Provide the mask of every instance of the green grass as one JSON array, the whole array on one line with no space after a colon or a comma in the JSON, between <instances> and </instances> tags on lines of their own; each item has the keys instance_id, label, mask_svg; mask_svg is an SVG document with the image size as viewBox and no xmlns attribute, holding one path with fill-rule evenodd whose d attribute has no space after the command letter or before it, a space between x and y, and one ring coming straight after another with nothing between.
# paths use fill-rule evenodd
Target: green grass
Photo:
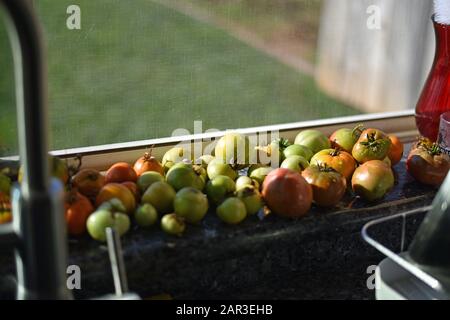
<instances>
[{"instance_id":1,"label":"green grass","mask_svg":"<svg viewBox=\"0 0 450 320\"><path fill-rule=\"evenodd\" d=\"M221 30L193 20L188 17L147 0L119 1L93 0L77 0L82 12L82 30L72 31L66 28L66 9L73 1L36 0L44 24L48 41L49 89L50 114L52 129L52 149L121 142L168 136L178 127L193 131L193 120L203 120L203 130L210 128L224 129L246 127L332 117L353 114L357 111L327 97L317 89L312 78L303 75L239 41ZM13 135L13 113L11 109L11 77L3 73L0 83L1 136L10 149L14 150ZM0 33L1 54L5 53L4 36ZM3 58L0 70L5 70Z\"/></svg>"}]
</instances>

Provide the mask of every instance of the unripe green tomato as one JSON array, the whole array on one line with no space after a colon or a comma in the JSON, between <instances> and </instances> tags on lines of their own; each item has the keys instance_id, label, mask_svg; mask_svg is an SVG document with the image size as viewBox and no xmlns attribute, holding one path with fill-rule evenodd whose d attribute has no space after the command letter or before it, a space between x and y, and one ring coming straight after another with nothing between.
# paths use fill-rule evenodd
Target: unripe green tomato
<instances>
[{"instance_id":1,"label":"unripe green tomato","mask_svg":"<svg viewBox=\"0 0 450 320\"><path fill-rule=\"evenodd\" d=\"M260 193L255 187L251 186L245 186L245 187L237 191L236 196L244 203L248 215L253 215L257 213L263 206L263 202L262 197Z\"/></svg>"},{"instance_id":2,"label":"unripe green tomato","mask_svg":"<svg viewBox=\"0 0 450 320\"><path fill-rule=\"evenodd\" d=\"M227 176L222 176L220 175L209 181L206 186L206 193L208 197L214 204L218 204L224 200L227 196L232 195L236 188L235 183L232 179Z\"/></svg>"},{"instance_id":3,"label":"unripe green tomato","mask_svg":"<svg viewBox=\"0 0 450 320\"><path fill-rule=\"evenodd\" d=\"M238 175L236 171L231 167L231 165L221 162L220 160L214 159L209 164L207 168L207 173L210 180L211 180L220 175L227 176L234 180L236 179Z\"/></svg>"},{"instance_id":4,"label":"unripe green tomato","mask_svg":"<svg viewBox=\"0 0 450 320\"><path fill-rule=\"evenodd\" d=\"M331 148L331 143L326 135L321 132L317 130L304 130L298 134L295 140L295 144L302 145L307 147L312 151L313 155L322 150Z\"/></svg>"},{"instance_id":5,"label":"unripe green tomato","mask_svg":"<svg viewBox=\"0 0 450 320\"><path fill-rule=\"evenodd\" d=\"M261 185L262 185L267 175L274 170L274 168L266 166L260 166L257 165L250 167L248 173L249 177L255 180Z\"/></svg>"},{"instance_id":6,"label":"unripe green tomato","mask_svg":"<svg viewBox=\"0 0 450 320\"><path fill-rule=\"evenodd\" d=\"M149 186L156 182L159 182L164 181L164 177L159 173L154 171L147 171L142 174L142 175L138 177L137 184L142 194L146 191Z\"/></svg>"},{"instance_id":7,"label":"unripe green tomato","mask_svg":"<svg viewBox=\"0 0 450 320\"><path fill-rule=\"evenodd\" d=\"M260 186L258 182L254 179L251 178L247 176L242 176L238 178L235 183L236 185L236 190L239 190L247 186L252 186L259 190Z\"/></svg>"},{"instance_id":8,"label":"unripe green tomato","mask_svg":"<svg viewBox=\"0 0 450 320\"><path fill-rule=\"evenodd\" d=\"M302 145L294 144L284 149L284 154L285 158L287 158L294 155L301 156L307 160L308 162L313 156L313 152L307 147Z\"/></svg>"},{"instance_id":9,"label":"unripe green tomato","mask_svg":"<svg viewBox=\"0 0 450 320\"><path fill-rule=\"evenodd\" d=\"M231 164L235 164L241 167L244 167L248 165L249 159L250 142L247 136L237 133L226 133L217 143L215 149L215 158L224 163Z\"/></svg>"},{"instance_id":10,"label":"unripe green tomato","mask_svg":"<svg viewBox=\"0 0 450 320\"><path fill-rule=\"evenodd\" d=\"M244 203L239 199L235 197L233 197L225 200L221 205L217 207L217 214L222 221L228 224L238 224L246 218L247 214L246 207Z\"/></svg>"},{"instance_id":11,"label":"unripe green tomato","mask_svg":"<svg viewBox=\"0 0 450 320\"><path fill-rule=\"evenodd\" d=\"M183 218L189 223L197 223L203 219L206 214L208 210L208 201L206 196L200 191L196 189L191 187L187 187L180 190L176 195L174 202L174 207L175 213L179 216Z\"/></svg>"},{"instance_id":12,"label":"unripe green tomato","mask_svg":"<svg viewBox=\"0 0 450 320\"><path fill-rule=\"evenodd\" d=\"M155 208L150 204L146 203L137 208L134 215L137 224L142 227L148 227L153 225L157 222L158 218L158 214Z\"/></svg>"},{"instance_id":13,"label":"unripe green tomato","mask_svg":"<svg viewBox=\"0 0 450 320\"><path fill-rule=\"evenodd\" d=\"M293 155L285 159L281 165L281 168L284 168L292 170L300 173L309 166L309 164L307 160L301 156Z\"/></svg>"},{"instance_id":14,"label":"unripe green tomato","mask_svg":"<svg viewBox=\"0 0 450 320\"><path fill-rule=\"evenodd\" d=\"M174 213L170 213L172 214L167 214L162 217L161 222L161 227L163 231L171 235L180 236L184 233L186 227L185 223L182 218L178 216Z\"/></svg>"},{"instance_id":15,"label":"unripe green tomato","mask_svg":"<svg viewBox=\"0 0 450 320\"><path fill-rule=\"evenodd\" d=\"M86 223L88 232L94 240L105 242L106 240L106 230L108 227L115 228L120 237L123 235L129 230L130 226L130 220L127 214L115 212L115 213L105 210L98 210L90 215Z\"/></svg>"},{"instance_id":16,"label":"unripe green tomato","mask_svg":"<svg viewBox=\"0 0 450 320\"><path fill-rule=\"evenodd\" d=\"M155 182L148 188L142 197L141 202L144 203L148 203L154 206L157 211L162 214L170 212L173 210L173 203L176 193L174 189L166 182Z\"/></svg>"}]
</instances>

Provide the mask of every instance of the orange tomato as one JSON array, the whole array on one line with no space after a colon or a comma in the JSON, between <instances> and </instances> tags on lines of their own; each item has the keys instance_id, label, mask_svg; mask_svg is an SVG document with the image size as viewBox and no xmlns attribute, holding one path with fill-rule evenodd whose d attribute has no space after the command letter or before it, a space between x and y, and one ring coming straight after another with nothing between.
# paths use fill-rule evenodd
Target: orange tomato
<instances>
[{"instance_id":1,"label":"orange tomato","mask_svg":"<svg viewBox=\"0 0 450 320\"><path fill-rule=\"evenodd\" d=\"M83 169L78 172L72 179L72 183L73 187L77 189L80 193L89 198L95 198L105 183L105 178L99 171L92 169Z\"/></svg>"},{"instance_id":2,"label":"orange tomato","mask_svg":"<svg viewBox=\"0 0 450 320\"><path fill-rule=\"evenodd\" d=\"M136 202L138 202L140 198L140 192L138 187L136 183L129 181L127 181L122 183L122 185L123 185L129 189L131 191L135 198Z\"/></svg>"},{"instance_id":3,"label":"orange tomato","mask_svg":"<svg viewBox=\"0 0 450 320\"><path fill-rule=\"evenodd\" d=\"M137 175L138 176L142 175L145 172L150 171L154 171L159 173L164 176L164 169L162 165L156 158L151 155L151 153L145 153L144 155L135 162L134 167L133 167Z\"/></svg>"},{"instance_id":4,"label":"orange tomato","mask_svg":"<svg viewBox=\"0 0 450 320\"><path fill-rule=\"evenodd\" d=\"M3 224L8 223L12 221L12 214L10 197L9 196L5 194L0 192L0 224Z\"/></svg>"},{"instance_id":5,"label":"orange tomato","mask_svg":"<svg viewBox=\"0 0 450 320\"><path fill-rule=\"evenodd\" d=\"M136 201L134 196L132 192L125 186L121 184L117 183L109 183L102 188L97 196L96 201L96 207L100 206L102 203L110 200L114 198L118 199L122 202L126 209L127 213L131 214L134 210L136 206Z\"/></svg>"},{"instance_id":6,"label":"orange tomato","mask_svg":"<svg viewBox=\"0 0 450 320\"><path fill-rule=\"evenodd\" d=\"M391 161L392 166L398 163L402 158L404 150L404 146L402 142L395 136L390 134L389 138L391 142L391 145L388 152L388 156Z\"/></svg>"},{"instance_id":7,"label":"orange tomato","mask_svg":"<svg viewBox=\"0 0 450 320\"><path fill-rule=\"evenodd\" d=\"M314 155L310 162L311 165L318 165L322 166L325 165L332 168L343 176L347 179L350 179L357 166L356 162L352 155L345 151L341 151L336 149L326 149L321 151Z\"/></svg>"},{"instance_id":8,"label":"orange tomato","mask_svg":"<svg viewBox=\"0 0 450 320\"><path fill-rule=\"evenodd\" d=\"M74 189L68 194L66 198L65 211L65 215L68 229L68 233L75 236L80 235L86 232L86 222L89 216L94 210L94 208L88 198L78 192Z\"/></svg>"},{"instance_id":9,"label":"orange tomato","mask_svg":"<svg viewBox=\"0 0 450 320\"><path fill-rule=\"evenodd\" d=\"M129 181L135 182L137 181L137 177L136 173L130 164L123 162L119 162L110 167L106 174L105 178L105 182L106 184L111 183L119 183Z\"/></svg>"}]
</instances>

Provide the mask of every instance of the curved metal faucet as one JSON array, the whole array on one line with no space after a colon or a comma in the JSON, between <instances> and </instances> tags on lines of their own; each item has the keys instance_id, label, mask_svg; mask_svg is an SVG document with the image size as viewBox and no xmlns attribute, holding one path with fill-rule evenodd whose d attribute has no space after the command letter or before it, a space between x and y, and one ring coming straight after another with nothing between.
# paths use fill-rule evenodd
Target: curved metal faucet
<instances>
[{"instance_id":1,"label":"curved metal faucet","mask_svg":"<svg viewBox=\"0 0 450 320\"><path fill-rule=\"evenodd\" d=\"M0 226L0 246L14 247L17 273L17 299L70 299L72 296L66 285L67 241L63 207L63 187L59 181L50 179L48 153L46 68L45 63L41 29L35 13L29 0L0 0L0 4L6 11L7 24L13 50L16 85L16 98L20 157L23 168L23 179L21 185L15 187L12 194L13 210L13 224Z\"/></svg>"}]
</instances>

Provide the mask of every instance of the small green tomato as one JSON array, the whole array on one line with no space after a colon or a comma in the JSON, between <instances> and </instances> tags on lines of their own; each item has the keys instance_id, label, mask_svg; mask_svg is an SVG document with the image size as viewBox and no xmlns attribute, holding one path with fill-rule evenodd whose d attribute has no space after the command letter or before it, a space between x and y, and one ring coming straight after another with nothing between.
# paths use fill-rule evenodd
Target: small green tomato
<instances>
[{"instance_id":1,"label":"small green tomato","mask_svg":"<svg viewBox=\"0 0 450 320\"><path fill-rule=\"evenodd\" d=\"M251 186L245 186L245 187L237 191L236 196L244 203L248 215L253 215L257 213L263 206L263 202L262 197L260 193L255 187Z\"/></svg>"},{"instance_id":2,"label":"small green tomato","mask_svg":"<svg viewBox=\"0 0 450 320\"><path fill-rule=\"evenodd\" d=\"M152 205L147 203L142 205L138 207L134 214L135 219L137 224L142 227L148 227L154 225L158 219L158 214L156 210Z\"/></svg>"},{"instance_id":3,"label":"small green tomato","mask_svg":"<svg viewBox=\"0 0 450 320\"><path fill-rule=\"evenodd\" d=\"M235 197L233 197L225 200L221 205L217 207L217 214L222 221L228 224L232 224L233 225L238 224L246 218L247 214L246 207L244 203L239 199Z\"/></svg>"},{"instance_id":4,"label":"small green tomato","mask_svg":"<svg viewBox=\"0 0 450 320\"><path fill-rule=\"evenodd\" d=\"M177 216L177 214L173 213L169 214L167 214L162 217L161 222L161 227L163 231L171 235L180 236L184 233L186 227L185 223L181 217Z\"/></svg>"},{"instance_id":5,"label":"small green tomato","mask_svg":"<svg viewBox=\"0 0 450 320\"><path fill-rule=\"evenodd\" d=\"M179 216L183 218L189 223L197 223L201 221L207 213L208 209L208 201L206 196L200 191L196 189L191 187L187 187L180 190L177 194L174 201L174 207L175 213Z\"/></svg>"}]
</instances>

